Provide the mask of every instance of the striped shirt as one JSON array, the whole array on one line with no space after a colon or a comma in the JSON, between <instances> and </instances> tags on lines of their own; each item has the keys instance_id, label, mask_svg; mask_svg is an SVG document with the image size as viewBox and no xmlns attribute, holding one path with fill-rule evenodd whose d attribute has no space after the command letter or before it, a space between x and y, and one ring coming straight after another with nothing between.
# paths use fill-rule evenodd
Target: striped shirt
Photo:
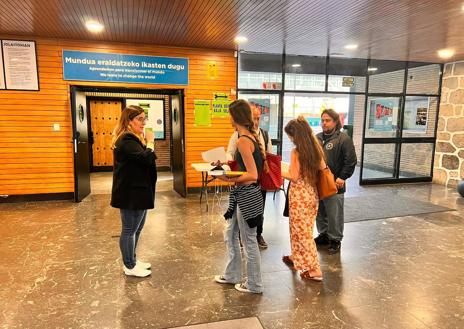
<instances>
[{"instance_id":1,"label":"striped shirt","mask_svg":"<svg viewBox=\"0 0 464 329\"><path fill-rule=\"evenodd\" d=\"M243 216L249 227L252 228L258 226L262 221L262 217L264 210L264 205L260 186L256 182L255 184L245 185L238 185L232 188L229 198L229 206L224 216L226 220L231 218L236 209L237 205L238 205Z\"/></svg>"}]
</instances>

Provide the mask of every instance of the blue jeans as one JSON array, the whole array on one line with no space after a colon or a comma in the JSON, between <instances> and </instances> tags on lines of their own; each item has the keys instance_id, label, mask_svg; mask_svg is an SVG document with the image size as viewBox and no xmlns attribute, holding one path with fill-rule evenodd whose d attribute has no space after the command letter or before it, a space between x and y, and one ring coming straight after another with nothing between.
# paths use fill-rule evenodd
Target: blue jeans
<instances>
[{"instance_id":1,"label":"blue jeans","mask_svg":"<svg viewBox=\"0 0 464 329\"><path fill-rule=\"evenodd\" d=\"M256 228L250 228L244 219L238 205L231 219L227 220L226 227L224 231L224 238L228 252L228 260L225 270L224 277L227 281L237 283L241 281L242 274L241 265L241 253L239 239L239 233L244 247L244 253L246 260L246 270L247 278L245 284L248 289L254 292L261 293L263 289L261 273L261 258L256 237Z\"/></svg>"},{"instance_id":2,"label":"blue jeans","mask_svg":"<svg viewBox=\"0 0 464 329\"><path fill-rule=\"evenodd\" d=\"M330 240L341 242L343 238L344 224L344 195L345 194L341 193L320 201L318 213L316 219L317 229L320 234L327 234Z\"/></svg>"},{"instance_id":3,"label":"blue jeans","mask_svg":"<svg viewBox=\"0 0 464 329\"><path fill-rule=\"evenodd\" d=\"M144 225L147 213L147 210L140 210L120 209L121 218L122 224L122 229L119 243L124 265L129 269L135 268L136 263L136 249L140 234Z\"/></svg>"}]
</instances>

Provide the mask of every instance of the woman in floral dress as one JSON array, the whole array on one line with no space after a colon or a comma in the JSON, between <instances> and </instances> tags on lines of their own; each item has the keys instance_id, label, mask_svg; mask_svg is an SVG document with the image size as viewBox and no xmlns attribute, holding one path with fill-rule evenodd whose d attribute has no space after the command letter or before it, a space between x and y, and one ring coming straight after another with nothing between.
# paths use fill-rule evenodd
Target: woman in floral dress
<instances>
[{"instance_id":1,"label":"woman in floral dress","mask_svg":"<svg viewBox=\"0 0 464 329\"><path fill-rule=\"evenodd\" d=\"M315 220L318 210L319 199L316 185L320 169L325 168L325 164L323 151L312 130L305 118L301 116L296 119L291 120L285 127L285 131L295 146L291 153L291 160L288 172L282 172L283 177L289 180L291 185L289 192L289 217L291 248L291 255L283 256L283 261L288 265L299 271L302 278L320 281L323 279L318 258L317 250L313 236L313 229Z\"/></svg>"}]
</instances>

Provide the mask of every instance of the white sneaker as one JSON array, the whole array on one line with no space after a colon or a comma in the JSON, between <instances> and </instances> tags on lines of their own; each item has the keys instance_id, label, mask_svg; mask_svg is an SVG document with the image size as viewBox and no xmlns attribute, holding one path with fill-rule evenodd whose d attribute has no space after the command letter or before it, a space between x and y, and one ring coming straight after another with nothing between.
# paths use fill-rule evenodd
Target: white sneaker
<instances>
[{"instance_id":1,"label":"white sneaker","mask_svg":"<svg viewBox=\"0 0 464 329\"><path fill-rule=\"evenodd\" d=\"M129 269L124 266L123 267L123 268L125 275L129 276L142 277L146 277L150 275L151 275L151 271L146 269L141 268L136 266L134 268L130 269Z\"/></svg>"},{"instance_id":2,"label":"white sneaker","mask_svg":"<svg viewBox=\"0 0 464 329\"><path fill-rule=\"evenodd\" d=\"M151 268L151 264L147 262L139 261L141 260L136 260L136 266L141 267L139 268L147 269L147 270Z\"/></svg>"},{"instance_id":3,"label":"white sneaker","mask_svg":"<svg viewBox=\"0 0 464 329\"><path fill-rule=\"evenodd\" d=\"M262 292L258 292L254 291L248 289L244 283L239 283L235 285L235 289L241 292L248 293L258 294L262 294Z\"/></svg>"}]
</instances>

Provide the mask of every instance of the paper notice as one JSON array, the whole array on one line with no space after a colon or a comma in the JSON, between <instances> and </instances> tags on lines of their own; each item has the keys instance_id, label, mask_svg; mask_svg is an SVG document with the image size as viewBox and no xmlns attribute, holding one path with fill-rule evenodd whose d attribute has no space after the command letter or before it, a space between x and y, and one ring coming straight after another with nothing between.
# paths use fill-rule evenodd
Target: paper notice
<instances>
[{"instance_id":1,"label":"paper notice","mask_svg":"<svg viewBox=\"0 0 464 329\"><path fill-rule=\"evenodd\" d=\"M203 161L207 162L208 163L215 163L219 160L222 164L223 163L227 162L225 148L223 147L219 147L201 153Z\"/></svg>"}]
</instances>

